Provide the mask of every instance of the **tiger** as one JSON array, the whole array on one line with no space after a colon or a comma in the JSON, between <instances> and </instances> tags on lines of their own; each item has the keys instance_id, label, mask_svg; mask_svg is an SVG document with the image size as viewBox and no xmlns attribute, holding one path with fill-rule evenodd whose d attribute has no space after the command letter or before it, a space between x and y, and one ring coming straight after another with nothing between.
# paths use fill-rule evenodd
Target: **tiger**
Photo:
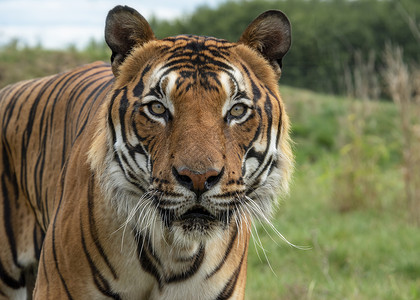
<instances>
[{"instance_id":1,"label":"tiger","mask_svg":"<svg viewBox=\"0 0 420 300\"><path fill-rule=\"evenodd\" d=\"M126 6L116 6L106 15L105 40L111 51L111 63L96 62L59 74L9 85L0 91L1 146L0 151L0 299L244 299L248 249L253 221L270 220L279 195L287 193L294 162L291 144L289 119L278 87L283 58L291 45L291 25L285 14L277 10L265 11L247 26L237 42L196 35L182 35L158 39L144 17L134 9Z\"/></svg>"}]
</instances>

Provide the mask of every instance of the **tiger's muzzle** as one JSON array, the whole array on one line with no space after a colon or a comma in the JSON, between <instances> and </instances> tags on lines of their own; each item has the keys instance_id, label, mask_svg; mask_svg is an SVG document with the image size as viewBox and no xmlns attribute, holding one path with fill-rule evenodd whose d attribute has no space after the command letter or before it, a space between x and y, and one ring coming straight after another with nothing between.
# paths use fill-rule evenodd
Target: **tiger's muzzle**
<instances>
[{"instance_id":1,"label":"tiger's muzzle","mask_svg":"<svg viewBox=\"0 0 420 300\"><path fill-rule=\"evenodd\" d=\"M220 170L215 169L211 168L203 172L191 170L185 166L176 168L172 167L172 172L177 182L188 189L192 191L196 194L198 203L200 202L200 198L203 193L209 190L213 187L219 182L222 177L224 172L224 167Z\"/></svg>"}]
</instances>

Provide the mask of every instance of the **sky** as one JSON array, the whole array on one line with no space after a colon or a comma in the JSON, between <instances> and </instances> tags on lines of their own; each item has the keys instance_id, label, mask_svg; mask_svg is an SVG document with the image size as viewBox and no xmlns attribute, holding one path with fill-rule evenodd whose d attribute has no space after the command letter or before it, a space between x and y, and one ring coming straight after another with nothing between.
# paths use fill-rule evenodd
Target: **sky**
<instances>
[{"instance_id":1,"label":"sky","mask_svg":"<svg viewBox=\"0 0 420 300\"><path fill-rule=\"evenodd\" d=\"M47 48L64 48L70 45L82 47L92 38L99 41L103 40L105 19L108 11L117 5L128 5L140 12L146 19L153 15L163 19L171 19L193 11L197 6L204 5L215 7L224 0L108 0L0 0L0 45L4 45L13 38L18 38L22 43L33 46L40 43Z\"/></svg>"}]
</instances>

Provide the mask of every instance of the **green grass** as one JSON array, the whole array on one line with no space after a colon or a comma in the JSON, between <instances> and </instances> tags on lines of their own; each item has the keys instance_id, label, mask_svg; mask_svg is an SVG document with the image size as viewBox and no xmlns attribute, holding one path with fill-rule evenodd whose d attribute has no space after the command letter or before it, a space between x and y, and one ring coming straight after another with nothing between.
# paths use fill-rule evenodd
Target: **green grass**
<instances>
[{"instance_id":1,"label":"green grass","mask_svg":"<svg viewBox=\"0 0 420 300\"><path fill-rule=\"evenodd\" d=\"M251 246L249 258L247 293L247 299L417 299L420 295L420 263L417 250L420 246L419 229L408 224L404 210L390 209L363 209L342 214L333 209L329 203L328 180L322 179L316 171L306 170L296 177L291 197L280 208L274 222L275 227L293 243L304 246L310 246L311 250L301 250L288 246L273 234L276 244L260 226L258 231L274 273L270 269L260 249ZM317 184L319 188L305 188ZM261 259L256 255L258 251Z\"/></svg>"},{"instance_id":2,"label":"green grass","mask_svg":"<svg viewBox=\"0 0 420 300\"><path fill-rule=\"evenodd\" d=\"M400 168L401 148L395 108L392 103L367 103L362 105L374 106L369 119L365 121L362 135L356 139L349 134L350 127L343 126L342 121L354 111L354 107L362 104L358 101L352 101L290 88L282 88L282 95L287 101L288 109L293 125L293 136L296 142L295 149L297 164L290 195L281 202L272 224L291 242L301 246L310 246L311 250L300 250L289 246L268 229L272 239L260 223L258 231L267 255L272 271L261 249L251 244L249 257L246 299L420 299L420 239L419 228L410 224L404 202L402 175ZM352 192L345 188L338 191L335 187L340 169L349 166L343 147L354 144L362 144L360 155L375 159L375 167L370 169L370 186L362 190L368 192L363 203L343 212L334 204L342 198L351 201L347 194ZM364 183L362 176L357 183Z\"/></svg>"}]
</instances>

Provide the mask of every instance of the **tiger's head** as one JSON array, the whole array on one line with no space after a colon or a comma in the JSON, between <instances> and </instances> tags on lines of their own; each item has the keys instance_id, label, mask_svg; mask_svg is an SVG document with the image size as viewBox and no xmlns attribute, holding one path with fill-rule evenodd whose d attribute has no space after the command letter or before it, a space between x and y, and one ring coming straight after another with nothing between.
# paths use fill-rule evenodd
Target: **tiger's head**
<instances>
[{"instance_id":1,"label":"tiger's head","mask_svg":"<svg viewBox=\"0 0 420 300\"><path fill-rule=\"evenodd\" d=\"M128 7L119 6L111 10L107 18L105 32L106 41L112 51L111 60L115 81L102 112L89 154L91 169L99 176L105 197L109 199L120 217L141 235L152 235L155 230L176 242L204 241L223 234L232 226L248 226L253 217L264 220L269 217L279 191L287 191L293 161L289 138L289 123L278 89L282 58L291 46L290 24L283 12L271 10L263 13L248 26L237 43L209 37L182 35L158 40L146 20L136 11Z\"/></svg>"}]
</instances>

